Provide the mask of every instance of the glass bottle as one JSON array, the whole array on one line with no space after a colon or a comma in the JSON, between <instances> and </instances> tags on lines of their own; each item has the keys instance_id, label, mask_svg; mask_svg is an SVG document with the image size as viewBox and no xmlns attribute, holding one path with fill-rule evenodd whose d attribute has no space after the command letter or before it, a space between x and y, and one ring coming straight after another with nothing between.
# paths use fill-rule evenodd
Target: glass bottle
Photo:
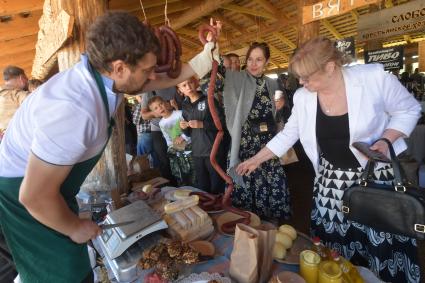
<instances>
[{"instance_id":1,"label":"glass bottle","mask_svg":"<svg viewBox=\"0 0 425 283\"><path fill-rule=\"evenodd\" d=\"M343 281L345 283L364 283L364 280L359 273L356 267L349 261L343 257L339 255L340 254L336 251L332 251L332 255L333 261L339 265L341 269L342 273Z\"/></svg>"},{"instance_id":2,"label":"glass bottle","mask_svg":"<svg viewBox=\"0 0 425 283\"><path fill-rule=\"evenodd\" d=\"M319 255L315 252L310 250L305 250L300 253L300 274L304 279L307 283L317 283L318 278L319 264L321 260Z\"/></svg>"},{"instance_id":3,"label":"glass bottle","mask_svg":"<svg viewBox=\"0 0 425 283\"><path fill-rule=\"evenodd\" d=\"M311 240L313 240L313 245L312 250L316 252L320 256L322 261L326 260L330 260L331 258L329 249L323 245L319 237L315 237Z\"/></svg>"},{"instance_id":4,"label":"glass bottle","mask_svg":"<svg viewBox=\"0 0 425 283\"><path fill-rule=\"evenodd\" d=\"M318 282L319 283L342 283L342 272L340 267L337 263L333 261L328 260L320 263L319 267Z\"/></svg>"}]
</instances>

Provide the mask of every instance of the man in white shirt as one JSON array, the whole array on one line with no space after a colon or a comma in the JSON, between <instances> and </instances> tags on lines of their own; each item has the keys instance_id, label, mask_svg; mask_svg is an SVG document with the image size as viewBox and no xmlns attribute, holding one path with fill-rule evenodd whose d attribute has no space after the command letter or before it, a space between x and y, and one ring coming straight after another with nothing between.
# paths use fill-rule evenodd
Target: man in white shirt
<instances>
[{"instance_id":1,"label":"man in white shirt","mask_svg":"<svg viewBox=\"0 0 425 283\"><path fill-rule=\"evenodd\" d=\"M5 85L0 87L0 142L5 131L11 119L16 111L23 101L29 94L27 90L28 86L28 80L25 74L24 70L16 66L7 66L3 71L3 78L5 82Z\"/></svg>"},{"instance_id":2,"label":"man in white shirt","mask_svg":"<svg viewBox=\"0 0 425 283\"><path fill-rule=\"evenodd\" d=\"M139 21L137 17L123 12L110 12L98 18L90 28L86 37L87 55L82 55L82 60L73 67L54 76L26 99L16 113L9 125L0 148L0 224L20 275L22 282L92 282L93 278L91 272L87 249L85 243L101 233L100 227L90 220L80 219L77 214L78 208L75 198L81 184L97 162L108 140L113 124L113 116L122 98L122 93L133 94L174 85L196 74L203 77L212 67L202 63L212 56L211 51L214 46L211 42L207 43L203 51L182 67L181 75L175 79L171 79L162 74L155 74L156 59L159 49L159 44L152 31Z\"/></svg>"}]
</instances>

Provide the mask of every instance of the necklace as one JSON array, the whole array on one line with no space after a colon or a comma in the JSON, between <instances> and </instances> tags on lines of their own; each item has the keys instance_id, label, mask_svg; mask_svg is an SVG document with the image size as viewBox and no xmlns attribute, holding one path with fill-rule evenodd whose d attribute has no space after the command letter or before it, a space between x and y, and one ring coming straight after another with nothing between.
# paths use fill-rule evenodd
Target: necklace
<instances>
[{"instance_id":1,"label":"necklace","mask_svg":"<svg viewBox=\"0 0 425 283\"><path fill-rule=\"evenodd\" d=\"M325 103L323 99L320 100L320 101L322 105L324 108L325 113L330 113L331 111L331 107L330 107Z\"/></svg>"}]
</instances>

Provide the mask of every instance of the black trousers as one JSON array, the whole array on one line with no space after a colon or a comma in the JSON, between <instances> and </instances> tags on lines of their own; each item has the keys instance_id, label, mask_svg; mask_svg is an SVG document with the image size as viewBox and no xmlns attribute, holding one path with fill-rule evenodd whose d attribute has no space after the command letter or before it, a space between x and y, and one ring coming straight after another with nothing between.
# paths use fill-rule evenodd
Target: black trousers
<instances>
[{"instance_id":1,"label":"black trousers","mask_svg":"<svg viewBox=\"0 0 425 283\"><path fill-rule=\"evenodd\" d=\"M225 182L219 175L212 166L210 161L209 156L205 157L193 157L193 161L197 184L198 188L210 193L215 194L219 194L224 192ZM220 157L216 160L223 169L223 157Z\"/></svg>"},{"instance_id":2,"label":"black trousers","mask_svg":"<svg viewBox=\"0 0 425 283\"><path fill-rule=\"evenodd\" d=\"M158 159L159 163L159 169L162 176L163 177L169 180L170 180L170 185L176 186L178 184L177 183L171 172L171 169L169 159L167 155L167 145L161 131L152 131L151 134L152 135L153 149Z\"/></svg>"}]
</instances>

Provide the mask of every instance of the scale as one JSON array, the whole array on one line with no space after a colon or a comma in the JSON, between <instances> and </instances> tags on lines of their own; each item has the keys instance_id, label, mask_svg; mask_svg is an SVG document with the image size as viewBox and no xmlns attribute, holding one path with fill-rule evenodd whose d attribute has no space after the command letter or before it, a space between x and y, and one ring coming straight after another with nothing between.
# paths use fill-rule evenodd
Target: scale
<instances>
[{"instance_id":1,"label":"scale","mask_svg":"<svg viewBox=\"0 0 425 283\"><path fill-rule=\"evenodd\" d=\"M142 200L139 200L135 202L119 209L113 211L107 215L104 224L115 224L123 222L135 220L135 222L127 225L104 230L102 234L97 237L99 243L102 249L108 258L112 260L123 254L128 248L140 239L151 233L159 230L168 228L168 226L161 216Z\"/></svg>"}]
</instances>

